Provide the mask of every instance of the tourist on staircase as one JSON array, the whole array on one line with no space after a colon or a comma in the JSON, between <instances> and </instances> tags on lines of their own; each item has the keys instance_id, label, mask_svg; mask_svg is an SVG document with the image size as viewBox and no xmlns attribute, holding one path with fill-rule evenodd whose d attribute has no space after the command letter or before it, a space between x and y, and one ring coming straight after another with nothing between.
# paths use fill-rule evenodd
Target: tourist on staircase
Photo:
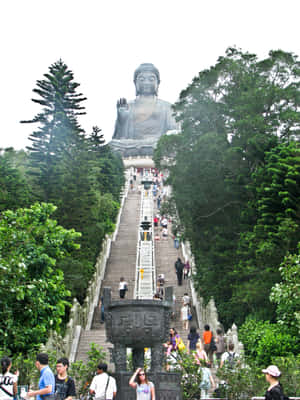
<instances>
[{"instance_id":1,"label":"tourist on staircase","mask_svg":"<svg viewBox=\"0 0 300 400\"><path fill-rule=\"evenodd\" d=\"M196 351L194 355L195 358L198 365L202 364L200 363L204 361L205 361L206 364L208 361L208 357L204 349L203 348L202 341L200 340L199 339L196 345Z\"/></svg>"},{"instance_id":2,"label":"tourist on staircase","mask_svg":"<svg viewBox=\"0 0 300 400\"><path fill-rule=\"evenodd\" d=\"M161 202L161 198L160 194L157 198L157 208L160 209Z\"/></svg>"},{"instance_id":3,"label":"tourist on staircase","mask_svg":"<svg viewBox=\"0 0 300 400\"><path fill-rule=\"evenodd\" d=\"M219 327L216 332L217 332L216 338L215 340L217 349L216 352L216 357L218 365L219 367L221 359L222 355L225 351L225 342L223 334L221 329Z\"/></svg>"},{"instance_id":4,"label":"tourist on staircase","mask_svg":"<svg viewBox=\"0 0 300 400\"><path fill-rule=\"evenodd\" d=\"M189 354L193 352L196 352L196 347L197 343L200 338L200 335L199 335L195 326L191 326L190 329L190 331L188 335L188 345L187 343L188 352Z\"/></svg>"},{"instance_id":5,"label":"tourist on staircase","mask_svg":"<svg viewBox=\"0 0 300 400\"><path fill-rule=\"evenodd\" d=\"M120 279L119 288L119 294L121 299L124 299L125 297L126 292L128 289L128 285L124 278L125 277L121 277Z\"/></svg>"},{"instance_id":6,"label":"tourist on staircase","mask_svg":"<svg viewBox=\"0 0 300 400\"><path fill-rule=\"evenodd\" d=\"M229 343L228 346L228 351L223 353L222 357L221 358L220 368L222 368L224 366L228 367L226 368L234 369L234 367L240 363L239 356L239 354L235 352L234 351L234 345L233 343Z\"/></svg>"},{"instance_id":7,"label":"tourist on staircase","mask_svg":"<svg viewBox=\"0 0 300 400\"><path fill-rule=\"evenodd\" d=\"M207 364L199 368L201 368L202 377L200 385L201 393L201 399L208 399L209 397L209 392L212 388L212 391L215 387L215 385L210 368L209 369L209 364Z\"/></svg>"},{"instance_id":8,"label":"tourist on staircase","mask_svg":"<svg viewBox=\"0 0 300 400\"><path fill-rule=\"evenodd\" d=\"M184 265L181 260L180 257L178 257L176 262L175 263L175 268L177 277L178 285L181 286L182 284L183 271Z\"/></svg>"},{"instance_id":9,"label":"tourist on staircase","mask_svg":"<svg viewBox=\"0 0 300 400\"><path fill-rule=\"evenodd\" d=\"M167 227L163 227L162 230L162 239L165 239L165 241L168 237L168 228Z\"/></svg>"},{"instance_id":10,"label":"tourist on staircase","mask_svg":"<svg viewBox=\"0 0 300 400\"><path fill-rule=\"evenodd\" d=\"M166 217L164 215L163 218L161 220L161 224L162 228L167 228L168 226L168 221Z\"/></svg>"},{"instance_id":11,"label":"tourist on staircase","mask_svg":"<svg viewBox=\"0 0 300 400\"><path fill-rule=\"evenodd\" d=\"M189 304L183 304L183 306L181 308L181 315L182 327L184 330L188 330L189 324Z\"/></svg>"},{"instance_id":12,"label":"tourist on staircase","mask_svg":"<svg viewBox=\"0 0 300 400\"><path fill-rule=\"evenodd\" d=\"M204 345L204 349L208 356L211 365L212 367L213 361L213 354L212 343L212 339L213 335L209 325L207 323L204 327L203 337L202 337Z\"/></svg>"},{"instance_id":13,"label":"tourist on staircase","mask_svg":"<svg viewBox=\"0 0 300 400\"><path fill-rule=\"evenodd\" d=\"M183 305L190 305L190 298L188 294L188 293L185 292L182 298L182 301Z\"/></svg>"},{"instance_id":14,"label":"tourist on staircase","mask_svg":"<svg viewBox=\"0 0 300 400\"><path fill-rule=\"evenodd\" d=\"M190 274L190 269L191 269L188 259L184 265L184 281L186 278L187 280Z\"/></svg>"},{"instance_id":15,"label":"tourist on staircase","mask_svg":"<svg viewBox=\"0 0 300 400\"><path fill-rule=\"evenodd\" d=\"M103 296L100 296L99 306L100 314L100 322L102 325L105 321L104 306L104 301Z\"/></svg>"},{"instance_id":16,"label":"tourist on staircase","mask_svg":"<svg viewBox=\"0 0 300 400\"><path fill-rule=\"evenodd\" d=\"M156 293L161 300L163 300L164 296L164 291L163 282L162 284L159 280L157 283Z\"/></svg>"},{"instance_id":17,"label":"tourist on staircase","mask_svg":"<svg viewBox=\"0 0 300 400\"><path fill-rule=\"evenodd\" d=\"M163 345L168 348L167 353L167 354L171 352L175 352L178 350L183 350L185 347L185 346L180 336L177 332L175 328L170 328L170 333L169 342Z\"/></svg>"}]
</instances>

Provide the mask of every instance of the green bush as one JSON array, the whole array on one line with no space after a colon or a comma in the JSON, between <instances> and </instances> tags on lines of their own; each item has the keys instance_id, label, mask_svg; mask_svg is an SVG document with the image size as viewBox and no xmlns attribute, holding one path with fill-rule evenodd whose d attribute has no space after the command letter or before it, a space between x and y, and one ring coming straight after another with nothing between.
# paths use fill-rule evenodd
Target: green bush
<instances>
[{"instance_id":1,"label":"green bush","mask_svg":"<svg viewBox=\"0 0 300 400\"><path fill-rule=\"evenodd\" d=\"M296 355L298 356L292 355L287 356L289 357L276 357L273 361L275 365L277 365L282 374L280 378L280 381L283 386L285 394L291 397L300 397L300 354Z\"/></svg>"},{"instance_id":2,"label":"green bush","mask_svg":"<svg viewBox=\"0 0 300 400\"><path fill-rule=\"evenodd\" d=\"M201 368L199 366L196 362L193 354L189 354L185 351L177 351L177 365L175 369L182 374L181 377L181 386L184 400L191 400L196 398L200 394L200 390L199 386L201 382L202 378Z\"/></svg>"},{"instance_id":3,"label":"green bush","mask_svg":"<svg viewBox=\"0 0 300 400\"><path fill-rule=\"evenodd\" d=\"M223 368L218 368L217 377L222 381L226 383L220 387L223 389L220 395L230 400L250 399L251 397L262 396L264 393L266 388L264 376L261 371L261 369L254 365L247 365L246 367L238 366L233 369Z\"/></svg>"},{"instance_id":4,"label":"green bush","mask_svg":"<svg viewBox=\"0 0 300 400\"><path fill-rule=\"evenodd\" d=\"M298 337L293 336L289 333L288 329L278 324L273 324L268 321L262 321L251 318L248 318L240 328L239 333L239 338L245 347L245 353L251 360L256 362L258 366L265 367L270 364L274 364L274 357L285 357L290 355L299 353L300 347L300 342Z\"/></svg>"}]
</instances>

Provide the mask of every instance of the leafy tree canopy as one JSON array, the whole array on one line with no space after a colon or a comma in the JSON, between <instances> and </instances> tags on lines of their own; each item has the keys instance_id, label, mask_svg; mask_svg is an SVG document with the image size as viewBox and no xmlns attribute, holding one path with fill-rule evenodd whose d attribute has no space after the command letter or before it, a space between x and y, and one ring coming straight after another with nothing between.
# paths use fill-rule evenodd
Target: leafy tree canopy
<instances>
[{"instance_id":1,"label":"leafy tree canopy","mask_svg":"<svg viewBox=\"0 0 300 400\"><path fill-rule=\"evenodd\" d=\"M15 352L26 352L47 340L50 328L59 330L61 319L65 312L66 298L71 294L65 289L63 273L56 266L57 261L63 258L79 246L76 241L81 235L72 229L68 230L58 225L56 221L50 218L55 210L55 205L43 203L37 203L29 208L21 208L14 211L9 210L2 213L0 220L0 308L0 346Z\"/></svg>"},{"instance_id":2,"label":"leafy tree canopy","mask_svg":"<svg viewBox=\"0 0 300 400\"><path fill-rule=\"evenodd\" d=\"M299 106L300 64L295 55L279 50L270 52L267 59L259 61L256 55L243 52L235 48L229 48L224 57L220 57L215 65L199 73L188 87L181 92L179 100L174 106L175 117L181 124L181 133L173 137L161 137L154 155L156 165L167 169L181 223L191 244L196 263L195 285L206 301L214 297L222 320L228 327L232 322L241 323L249 313L264 319L275 320L275 307L269 301L270 288L281 279L278 267L288 251L295 252L299 238L299 146L297 140L299 136L300 120Z\"/></svg>"},{"instance_id":3,"label":"leafy tree canopy","mask_svg":"<svg viewBox=\"0 0 300 400\"><path fill-rule=\"evenodd\" d=\"M299 335L300 329L300 256L300 243L298 246L298 253L294 254L288 254L285 258L279 269L281 276L281 282L275 284L271 291L270 299L277 305L276 313L277 312L278 321L281 325L289 327L295 335Z\"/></svg>"}]
</instances>

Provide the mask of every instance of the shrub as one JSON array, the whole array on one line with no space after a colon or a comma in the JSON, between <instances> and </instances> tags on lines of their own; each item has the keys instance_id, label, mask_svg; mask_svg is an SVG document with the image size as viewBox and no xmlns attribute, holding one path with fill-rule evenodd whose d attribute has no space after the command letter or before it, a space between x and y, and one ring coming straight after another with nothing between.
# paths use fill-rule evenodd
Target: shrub
<instances>
[{"instance_id":1,"label":"shrub","mask_svg":"<svg viewBox=\"0 0 300 400\"><path fill-rule=\"evenodd\" d=\"M298 353L300 349L300 342L298 337L293 336L289 333L288 329L278 324L273 324L268 321L262 321L251 318L248 318L239 330L239 338L243 343L245 347L245 353L251 360L256 362L259 366L264 367L274 363L274 358L281 356L283 357Z\"/></svg>"}]
</instances>

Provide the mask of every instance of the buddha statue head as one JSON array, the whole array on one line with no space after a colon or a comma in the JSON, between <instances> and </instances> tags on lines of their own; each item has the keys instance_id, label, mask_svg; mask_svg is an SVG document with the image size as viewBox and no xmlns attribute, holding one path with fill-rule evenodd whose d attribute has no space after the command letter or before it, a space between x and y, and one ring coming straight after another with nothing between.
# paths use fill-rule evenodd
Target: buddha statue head
<instances>
[{"instance_id":1,"label":"buddha statue head","mask_svg":"<svg viewBox=\"0 0 300 400\"><path fill-rule=\"evenodd\" d=\"M151 63L143 63L135 70L134 75L134 81L136 89L136 95L149 96L153 96L153 95L157 96L158 92L158 88L160 83L160 75L158 69Z\"/></svg>"}]
</instances>

